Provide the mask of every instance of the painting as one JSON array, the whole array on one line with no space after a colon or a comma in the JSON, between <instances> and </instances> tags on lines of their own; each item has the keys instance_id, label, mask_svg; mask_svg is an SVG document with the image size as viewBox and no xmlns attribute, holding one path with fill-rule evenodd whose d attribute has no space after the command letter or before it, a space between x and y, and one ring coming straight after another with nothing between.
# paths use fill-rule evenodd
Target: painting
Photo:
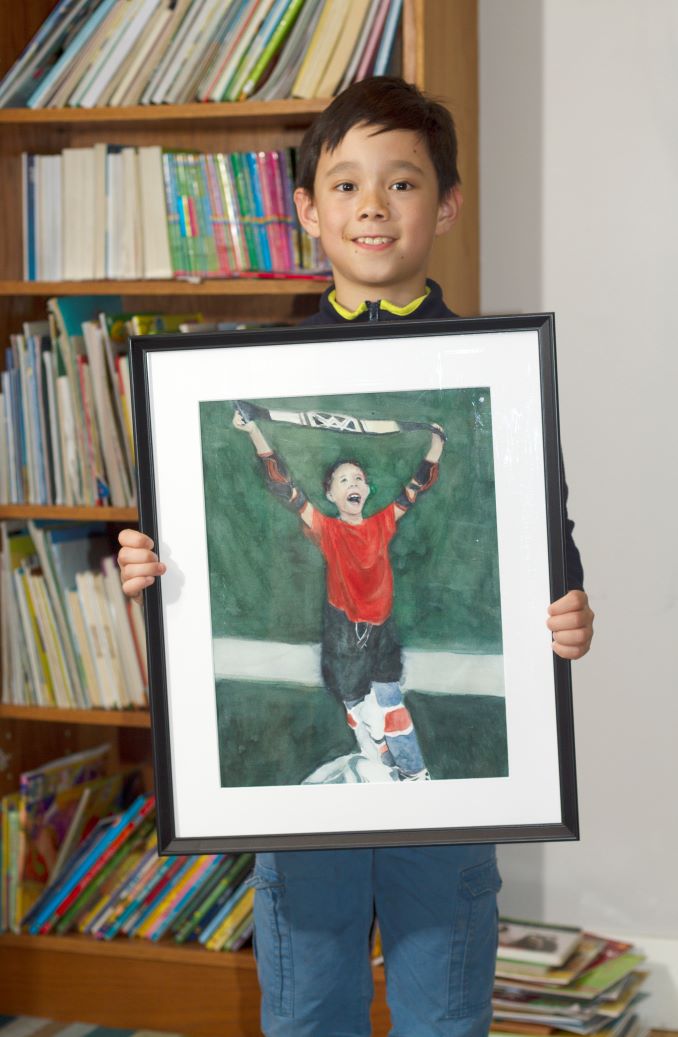
<instances>
[{"instance_id":1,"label":"painting","mask_svg":"<svg viewBox=\"0 0 678 1037\"><path fill-rule=\"evenodd\" d=\"M195 337L165 336L132 340L131 356L142 529L154 538L168 573L147 592L146 610L160 844L164 853L576 837L577 827L569 665L552 654L545 610L564 585L563 522L552 316L349 327L271 329Z\"/></svg>"},{"instance_id":2,"label":"painting","mask_svg":"<svg viewBox=\"0 0 678 1037\"><path fill-rule=\"evenodd\" d=\"M487 387L244 401L205 401L200 406L211 611L221 779L224 786L467 778L507 775L507 757L490 392ZM433 483L410 502L405 491L431 451L440 458L420 477ZM286 501L283 487L297 485L306 503L299 512ZM289 484L270 480L270 456L288 472ZM322 542L312 531L313 518L329 527Z\"/></svg>"}]
</instances>

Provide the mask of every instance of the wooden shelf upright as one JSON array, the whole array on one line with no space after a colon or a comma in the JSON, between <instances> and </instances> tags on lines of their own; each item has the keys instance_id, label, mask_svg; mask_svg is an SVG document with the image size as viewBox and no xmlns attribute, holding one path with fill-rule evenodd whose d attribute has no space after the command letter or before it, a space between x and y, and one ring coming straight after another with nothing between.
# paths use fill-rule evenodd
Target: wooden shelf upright
<instances>
[{"instance_id":1,"label":"wooden shelf upright","mask_svg":"<svg viewBox=\"0 0 678 1037\"><path fill-rule=\"evenodd\" d=\"M21 152L54 153L67 146L85 146L100 142L131 145L154 143L175 148L215 151L296 146L305 128L329 102L325 99L115 109L29 111L0 109L0 336L2 342L26 320L44 318L46 298L56 294L121 294L127 309L197 310L234 319L297 320L313 312L324 284L290 279L187 282L145 282L27 283L22 281ZM226 954L125 940L99 942L86 938L0 934L0 1013L91 1021L114 1027L155 1028L206 1037L252 1037L259 1034L259 996L251 953ZM452 233L436 241L432 269L450 305L460 314L473 315L479 307L478 194L477 0L403 0L403 75L451 106L460 138L460 167L464 205L461 221ZM14 789L20 771L54 757L109 740L119 761L140 763L152 783L148 715L2 706L0 710L0 796ZM20 4L0 3L0 77L4 74L54 6L54 0L25 0ZM137 514L131 509L48 509L28 506L0 506L0 521L40 518L134 523ZM385 1035L388 1028L382 971L375 969L374 1035Z\"/></svg>"}]
</instances>

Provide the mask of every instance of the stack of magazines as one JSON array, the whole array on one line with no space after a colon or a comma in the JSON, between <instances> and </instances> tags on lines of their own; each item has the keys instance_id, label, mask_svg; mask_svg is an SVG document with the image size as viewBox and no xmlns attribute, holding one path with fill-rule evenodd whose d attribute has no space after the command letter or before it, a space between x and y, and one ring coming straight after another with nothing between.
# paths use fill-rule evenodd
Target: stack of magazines
<instances>
[{"instance_id":1,"label":"stack of magazines","mask_svg":"<svg viewBox=\"0 0 678 1037\"><path fill-rule=\"evenodd\" d=\"M367 76L397 69L397 41L403 0L61 0L0 84L0 106L40 108L120 106L296 97L329 97L339 89Z\"/></svg>"},{"instance_id":2,"label":"stack of magazines","mask_svg":"<svg viewBox=\"0 0 678 1037\"><path fill-rule=\"evenodd\" d=\"M553 1035L559 1037L575 1034L584 1037L640 1037L646 1033L637 1014L637 1007L645 996L641 988L648 975L642 968L644 956L627 943L586 932L577 928L547 925L501 918L493 1004L494 1015L491 1031L493 1037Z\"/></svg>"}]
</instances>

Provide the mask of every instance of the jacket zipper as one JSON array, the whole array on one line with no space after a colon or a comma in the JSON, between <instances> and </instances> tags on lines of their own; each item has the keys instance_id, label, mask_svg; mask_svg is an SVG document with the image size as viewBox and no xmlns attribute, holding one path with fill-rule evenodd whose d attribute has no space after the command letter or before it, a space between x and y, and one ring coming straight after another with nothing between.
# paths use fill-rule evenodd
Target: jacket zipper
<instances>
[{"instance_id":1,"label":"jacket zipper","mask_svg":"<svg viewBox=\"0 0 678 1037\"><path fill-rule=\"evenodd\" d=\"M378 301L374 302L366 301L368 312L368 320L371 322L380 320L380 302Z\"/></svg>"}]
</instances>

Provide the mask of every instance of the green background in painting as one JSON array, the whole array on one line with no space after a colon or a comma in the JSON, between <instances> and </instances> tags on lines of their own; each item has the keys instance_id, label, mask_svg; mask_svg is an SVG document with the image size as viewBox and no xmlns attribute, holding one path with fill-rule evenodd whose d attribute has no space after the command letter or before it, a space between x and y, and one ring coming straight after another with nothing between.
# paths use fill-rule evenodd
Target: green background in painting
<instances>
[{"instance_id":1,"label":"green background in painting","mask_svg":"<svg viewBox=\"0 0 678 1037\"><path fill-rule=\"evenodd\" d=\"M394 614L402 642L407 647L483 654L502 652L490 395L487 388L256 400L263 407L298 411L311 409L375 418L438 422L449 437L441 460L439 480L400 522L390 549L395 585ZM288 643L318 643L325 582L323 557L302 533L300 521L267 492L249 435L232 426L233 408L227 401L200 404L213 636L269 640ZM322 478L327 466L341 458L354 459L365 469L372 491L363 513L370 515L394 500L430 446L430 433L421 431L382 436L352 435L261 421L260 427L272 448L279 452L311 502L328 514L336 513L322 491Z\"/></svg>"}]
</instances>

